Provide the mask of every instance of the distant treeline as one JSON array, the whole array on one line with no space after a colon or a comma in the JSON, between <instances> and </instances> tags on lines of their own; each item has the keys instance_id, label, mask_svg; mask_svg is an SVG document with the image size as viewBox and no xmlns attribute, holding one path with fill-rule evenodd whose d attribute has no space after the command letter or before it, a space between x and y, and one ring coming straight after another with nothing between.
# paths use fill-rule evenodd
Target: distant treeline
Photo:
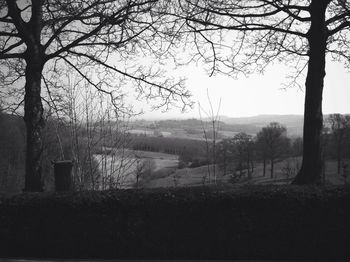
<instances>
[{"instance_id":1,"label":"distant treeline","mask_svg":"<svg viewBox=\"0 0 350 262\"><path fill-rule=\"evenodd\" d=\"M138 135L130 135L130 148L136 150L140 150L166 153L170 154L181 155L185 153L187 154L191 154L195 156L205 158L204 152L206 146L205 141L201 140L187 139L183 138L165 137L158 137Z\"/></svg>"},{"instance_id":2,"label":"distant treeline","mask_svg":"<svg viewBox=\"0 0 350 262\"><path fill-rule=\"evenodd\" d=\"M162 129L166 129L179 128L186 130L202 130L202 121L197 119L187 119L183 120L163 120L154 122L153 126L156 128ZM260 127L250 124L228 124L221 121L220 121L216 124L220 127L220 131L242 132L250 133L254 134L258 132L260 129Z\"/></svg>"}]
</instances>

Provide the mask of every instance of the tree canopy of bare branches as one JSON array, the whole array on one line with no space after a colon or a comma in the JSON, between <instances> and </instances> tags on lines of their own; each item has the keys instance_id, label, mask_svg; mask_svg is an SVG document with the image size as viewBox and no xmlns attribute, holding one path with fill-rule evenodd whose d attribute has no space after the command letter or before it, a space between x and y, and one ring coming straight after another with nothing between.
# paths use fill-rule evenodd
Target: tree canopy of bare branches
<instances>
[{"instance_id":1,"label":"tree canopy of bare branches","mask_svg":"<svg viewBox=\"0 0 350 262\"><path fill-rule=\"evenodd\" d=\"M171 78L164 78L160 70L149 67L134 65L129 67L127 63L129 59L139 59L153 52L156 45L162 45L162 40L157 33L157 26L167 23L158 11L166 7L167 3L156 0L89 0L83 1L59 0L0 0L0 45L1 87L0 91L3 95L5 89L9 89L11 94L18 97L12 99L20 105L24 103L24 118L26 125L26 168L25 191L41 191L43 187L41 177L42 130L44 125L43 112L44 85L47 90L61 85L59 80L65 69L74 72L92 86L109 96L116 105L124 97L120 90L127 80L131 81L133 87L138 94L149 99L156 98L161 98L160 105L166 106L175 101L180 101L183 105L187 105L189 94L185 89L181 80L177 81Z\"/></svg>"},{"instance_id":2,"label":"tree canopy of bare branches","mask_svg":"<svg viewBox=\"0 0 350 262\"><path fill-rule=\"evenodd\" d=\"M293 183L306 184L320 183L322 166L320 142L320 138L323 120L322 111L322 97L325 73L326 53L334 59L344 62L345 66L349 67L350 50L349 46L350 10L350 2L342 0L258 0L249 1L231 0L226 1L218 0L178 0L176 11L171 14L179 20L178 28L186 28L182 30L187 39L191 39L194 52L191 61L204 61L211 75L217 72L228 74L232 76L244 75L254 72L263 72L268 65L275 62L285 62L291 69L289 85L299 84L301 79L306 75L303 141L303 160L301 168Z\"/></svg>"}]
</instances>

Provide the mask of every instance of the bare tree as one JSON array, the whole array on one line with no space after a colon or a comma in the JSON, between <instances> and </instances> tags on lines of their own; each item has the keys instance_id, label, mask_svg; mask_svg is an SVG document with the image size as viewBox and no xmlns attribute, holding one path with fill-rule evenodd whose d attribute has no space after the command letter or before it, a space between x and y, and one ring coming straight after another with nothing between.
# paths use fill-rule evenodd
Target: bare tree
<instances>
[{"instance_id":1,"label":"bare tree","mask_svg":"<svg viewBox=\"0 0 350 262\"><path fill-rule=\"evenodd\" d=\"M216 150L218 132L220 127L219 114L220 109L221 105L221 98L216 112L215 113L208 89L207 91L207 97L209 104L209 112L205 111L202 106L198 103L199 112L202 129L204 136L206 144L207 162L207 167L209 179L208 178L210 184L211 180L211 174L210 165L212 164L213 175L214 179L214 184L218 183L217 182L216 163L217 165L217 148ZM202 111L206 115L207 119L203 121L202 115Z\"/></svg>"},{"instance_id":2,"label":"bare tree","mask_svg":"<svg viewBox=\"0 0 350 262\"><path fill-rule=\"evenodd\" d=\"M125 0L120 1L112 0L93 0L81 1L31 0L16 1L12 0L0 0L0 52L1 74L1 86L9 89L9 95L16 96L19 107L24 103L24 119L26 126L26 158L25 191L42 191L41 167L42 149L42 130L44 126L42 98L42 79L53 80L59 77L61 71L67 68L86 80L91 85L110 96L112 102L117 102L123 97L117 90L124 87L127 80L132 80L135 91L149 99L161 98L160 105L167 105L173 101L180 100L186 105L189 93L185 91L181 81L176 82L168 78L164 79L160 71L149 67L132 65L125 63L130 60L149 55L158 47L162 45L162 41L155 41L157 37L156 28L165 23L160 13L152 11L166 7L166 3L161 3L157 0L137 0L133 1Z\"/></svg>"},{"instance_id":3,"label":"bare tree","mask_svg":"<svg viewBox=\"0 0 350 262\"><path fill-rule=\"evenodd\" d=\"M122 187L133 174L133 170L132 166L135 162L134 158L133 151L128 149L131 141L127 132L130 119L132 114L120 112L113 105L110 100L106 99L106 95L86 84L86 82L75 78L71 75L66 75L69 83L64 89L65 93L62 106L65 110L63 118L69 123L71 156L74 162L73 172L75 185L77 189L98 189L102 190Z\"/></svg>"},{"instance_id":4,"label":"bare tree","mask_svg":"<svg viewBox=\"0 0 350 262\"><path fill-rule=\"evenodd\" d=\"M136 183L135 185L138 190L140 186L140 181L143 179L149 179L151 175L155 168L155 163L153 159L143 159L137 156L136 157L136 164L135 175Z\"/></svg>"},{"instance_id":5,"label":"bare tree","mask_svg":"<svg viewBox=\"0 0 350 262\"><path fill-rule=\"evenodd\" d=\"M229 169L230 165L230 161L231 163L233 158L234 160L234 153L235 149L234 140L231 138L225 138L220 141L217 146L217 154L219 167L221 168L223 172L223 176L226 176L231 170Z\"/></svg>"},{"instance_id":6,"label":"bare tree","mask_svg":"<svg viewBox=\"0 0 350 262\"><path fill-rule=\"evenodd\" d=\"M264 176L265 174L265 160L267 157L270 161L270 177L273 178L274 166L276 159L282 155L288 148L289 141L286 135L286 128L277 123L271 123L266 127L262 128L262 129L257 135L257 139L263 148L264 164Z\"/></svg>"},{"instance_id":7,"label":"bare tree","mask_svg":"<svg viewBox=\"0 0 350 262\"><path fill-rule=\"evenodd\" d=\"M266 141L265 133L260 131L257 135L256 138L256 147L259 155L259 159L263 161L263 174L264 178L266 174L267 154Z\"/></svg>"},{"instance_id":8,"label":"bare tree","mask_svg":"<svg viewBox=\"0 0 350 262\"><path fill-rule=\"evenodd\" d=\"M268 65L276 61L284 62L294 69L290 76L291 80L290 84L298 84L306 70L304 120L303 139L303 159L301 168L293 183L304 184L320 183L322 166L321 153L321 132L323 119L322 112L322 97L325 73L326 54L330 54L336 60L342 60L346 66L350 65L350 54L348 29L350 28L350 2L342 0L259 0L249 1L231 0L227 1L207 0L183 0L178 2L178 11L172 14L179 19L179 28L185 27L185 36L192 35L192 50L196 50L191 60L201 60L210 65L209 70L211 75L218 71L234 76L256 72L263 72Z\"/></svg>"},{"instance_id":9,"label":"bare tree","mask_svg":"<svg viewBox=\"0 0 350 262\"><path fill-rule=\"evenodd\" d=\"M346 115L336 114L332 114L328 117L327 121L330 125L332 132L332 136L334 140L336 149L337 165L337 173L340 174L341 170L342 155L344 141L346 133L346 132L350 127L350 116Z\"/></svg>"},{"instance_id":10,"label":"bare tree","mask_svg":"<svg viewBox=\"0 0 350 262\"><path fill-rule=\"evenodd\" d=\"M252 158L252 136L247 134L243 132L240 132L234 136L232 140L233 140L235 147L235 156L238 161L238 165L240 173L240 176L242 176L243 168L246 167L247 171L248 179L252 178L251 166Z\"/></svg>"}]
</instances>

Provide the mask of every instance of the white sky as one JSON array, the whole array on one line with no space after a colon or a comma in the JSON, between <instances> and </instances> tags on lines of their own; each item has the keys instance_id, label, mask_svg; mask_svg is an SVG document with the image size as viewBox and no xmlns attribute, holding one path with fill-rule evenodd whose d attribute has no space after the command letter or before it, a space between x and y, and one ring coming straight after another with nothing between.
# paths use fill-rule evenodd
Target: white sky
<instances>
[{"instance_id":1,"label":"white sky","mask_svg":"<svg viewBox=\"0 0 350 262\"><path fill-rule=\"evenodd\" d=\"M235 117L250 116L264 114L303 114L304 106L304 91L297 88L284 89L282 84L287 82L286 77L287 68L280 65L275 65L268 68L263 75L252 75L248 78L242 77L235 79L221 75L209 77L201 67L192 66L182 69L181 72L187 79L186 85L193 95L192 101L196 102L200 102L203 108L209 109L206 91L208 89L214 109L217 109L221 97L221 104L220 115ZM340 64L335 62L327 61L327 65L323 98L323 114L336 113L350 113L350 73ZM160 110L151 112L144 103L142 106L145 112L140 118L145 118L158 119L199 117L198 109L196 105L193 110L189 109L187 113L183 114L176 108L163 113Z\"/></svg>"}]
</instances>

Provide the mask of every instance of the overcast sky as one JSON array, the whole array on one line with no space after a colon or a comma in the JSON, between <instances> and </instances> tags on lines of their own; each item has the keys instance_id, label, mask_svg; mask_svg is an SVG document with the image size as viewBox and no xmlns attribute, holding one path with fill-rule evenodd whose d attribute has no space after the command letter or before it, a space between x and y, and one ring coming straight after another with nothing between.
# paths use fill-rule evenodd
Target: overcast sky
<instances>
[{"instance_id":1,"label":"overcast sky","mask_svg":"<svg viewBox=\"0 0 350 262\"><path fill-rule=\"evenodd\" d=\"M221 97L221 104L220 115L235 117L250 116L264 114L303 114L304 100L304 91L297 88L293 88L285 89L282 83L286 83L287 68L281 65L274 65L269 67L263 75L252 75L248 78L241 77L237 80L223 75L209 77L202 68L194 66L183 68L179 73L187 77L187 86L193 95L192 100L196 102L200 101L204 109L210 108L207 101L206 90L208 89L214 108L217 108ZM327 74L325 78L325 86L323 96L323 110L324 114L335 113L350 113L350 73L340 64L335 62L327 61ZM157 111L151 112L146 104L142 104L145 114L140 118L180 118L199 117L198 109L196 105L193 110L189 109L187 113L182 114L179 109L174 109L164 113Z\"/></svg>"}]
</instances>

